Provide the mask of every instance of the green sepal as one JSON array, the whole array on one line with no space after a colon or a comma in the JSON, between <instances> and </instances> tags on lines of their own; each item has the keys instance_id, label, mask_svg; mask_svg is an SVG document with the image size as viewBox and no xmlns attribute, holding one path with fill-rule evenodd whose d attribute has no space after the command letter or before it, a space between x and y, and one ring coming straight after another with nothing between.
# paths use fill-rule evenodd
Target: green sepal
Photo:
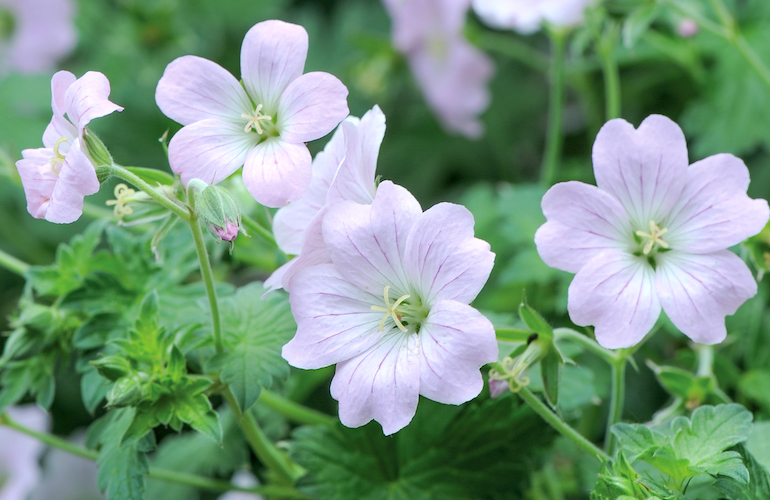
<instances>
[{"instance_id":1,"label":"green sepal","mask_svg":"<svg viewBox=\"0 0 770 500\"><path fill-rule=\"evenodd\" d=\"M86 128L83 131L82 138L88 154L96 167L103 166L113 166L113 158L104 144L90 129Z\"/></svg>"},{"instance_id":2,"label":"green sepal","mask_svg":"<svg viewBox=\"0 0 770 500\"><path fill-rule=\"evenodd\" d=\"M553 329L541 315L524 300L519 307L519 314L526 325L534 332L550 340L553 340Z\"/></svg>"}]
</instances>

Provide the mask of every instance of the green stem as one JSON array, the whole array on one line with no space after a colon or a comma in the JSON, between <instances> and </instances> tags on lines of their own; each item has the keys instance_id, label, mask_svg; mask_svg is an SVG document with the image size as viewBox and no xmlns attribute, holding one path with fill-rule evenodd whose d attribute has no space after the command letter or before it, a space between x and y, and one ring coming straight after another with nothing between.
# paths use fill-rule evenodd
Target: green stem
<instances>
[{"instance_id":1,"label":"green stem","mask_svg":"<svg viewBox=\"0 0 770 500\"><path fill-rule=\"evenodd\" d=\"M335 427L337 420L333 417L318 411L306 407L280 395L265 389L263 389L259 398L259 402L283 415L289 420L298 424L315 425L321 425L329 427Z\"/></svg>"},{"instance_id":2,"label":"green stem","mask_svg":"<svg viewBox=\"0 0 770 500\"><path fill-rule=\"evenodd\" d=\"M614 425L620 422L624 411L625 391L625 379L626 365L627 357L621 356L615 363L611 364L611 395L609 412L605 435L605 450L611 455L613 454L617 443L614 434L610 431Z\"/></svg>"},{"instance_id":3,"label":"green stem","mask_svg":"<svg viewBox=\"0 0 770 500\"><path fill-rule=\"evenodd\" d=\"M156 468L149 468L149 477L161 480L183 484L215 492L224 492L232 490L265 495L273 495L288 498L308 498L293 488L274 486L247 488L238 486L228 482L211 479L191 474ZM76 445L50 434L38 432L21 425L13 421L3 413L0 417L0 424L35 438L48 445L57 448L74 455L93 461L98 459L100 453Z\"/></svg>"},{"instance_id":4,"label":"green stem","mask_svg":"<svg viewBox=\"0 0 770 500\"><path fill-rule=\"evenodd\" d=\"M264 227L256 221L247 216L243 215L242 218L242 222L248 231L257 234L270 243L274 246L277 246L276 241L271 231Z\"/></svg>"},{"instance_id":5,"label":"green stem","mask_svg":"<svg viewBox=\"0 0 770 500\"><path fill-rule=\"evenodd\" d=\"M236 415L247 440L257 457L283 480L289 484L293 484L304 472L283 452L270 441L262 430L251 412L243 413L229 387L224 387L222 394Z\"/></svg>"},{"instance_id":6,"label":"green stem","mask_svg":"<svg viewBox=\"0 0 770 500\"><path fill-rule=\"evenodd\" d=\"M549 116L546 147L541 174L541 183L548 188L555 180L557 176L563 141L562 133L564 101L565 101L564 71L566 36L566 32L562 30L548 29L552 47L550 79Z\"/></svg>"},{"instance_id":7,"label":"green stem","mask_svg":"<svg viewBox=\"0 0 770 500\"><path fill-rule=\"evenodd\" d=\"M607 461L610 457L603 451L589 441L555 414L538 398L528 389L524 387L518 393L530 407L548 423L561 434L574 442L578 446L601 462Z\"/></svg>"},{"instance_id":8,"label":"green stem","mask_svg":"<svg viewBox=\"0 0 770 500\"><path fill-rule=\"evenodd\" d=\"M181 205L177 202L166 197L164 193L160 192L136 175L125 168L121 166L113 164L110 168L110 173L132 184L146 193L161 205L177 215L184 220L190 222L192 218L190 211L185 207Z\"/></svg>"},{"instance_id":9,"label":"green stem","mask_svg":"<svg viewBox=\"0 0 770 500\"><path fill-rule=\"evenodd\" d=\"M209 302L212 320L212 326L216 352L219 353L223 352L223 346L221 320L216 290L213 273L199 220L195 210L195 196L191 192L188 200L191 208L191 212L188 220L192 233L200 265L201 273Z\"/></svg>"},{"instance_id":10,"label":"green stem","mask_svg":"<svg viewBox=\"0 0 770 500\"><path fill-rule=\"evenodd\" d=\"M621 116L621 90L619 72L617 62L615 58L615 47L617 39L617 28L613 27L605 32L601 37L599 41L598 52L602 62L602 68L604 79L606 107L606 120L610 120Z\"/></svg>"},{"instance_id":11,"label":"green stem","mask_svg":"<svg viewBox=\"0 0 770 500\"><path fill-rule=\"evenodd\" d=\"M30 269L30 265L20 260L15 257L0 250L0 266L4 267L10 271L22 276Z\"/></svg>"},{"instance_id":12,"label":"green stem","mask_svg":"<svg viewBox=\"0 0 770 500\"><path fill-rule=\"evenodd\" d=\"M555 340L569 340L579 344L606 361L611 365L618 363L621 357L616 352L606 349L589 337L569 328L558 328L554 329Z\"/></svg>"}]
</instances>

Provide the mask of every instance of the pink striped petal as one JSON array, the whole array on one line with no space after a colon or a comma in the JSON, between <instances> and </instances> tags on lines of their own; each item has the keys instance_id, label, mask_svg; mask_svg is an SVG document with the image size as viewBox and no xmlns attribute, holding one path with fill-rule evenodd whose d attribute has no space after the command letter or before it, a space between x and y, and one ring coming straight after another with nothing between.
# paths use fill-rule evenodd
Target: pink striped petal
<instances>
[{"instance_id":1,"label":"pink striped petal","mask_svg":"<svg viewBox=\"0 0 770 500\"><path fill-rule=\"evenodd\" d=\"M122 111L124 108L109 101L110 85L106 76L99 72L89 71L70 85L65 94L65 104L68 119L77 127L80 133L93 119L105 116L116 111Z\"/></svg>"},{"instance_id":2,"label":"pink striped petal","mask_svg":"<svg viewBox=\"0 0 770 500\"><path fill-rule=\"evenodd\" d=\"M286 142L278 138L271 138L261 143L251 150L246 159L243 172L244 183L251 194L261 204L270 207L284 207L291 201L298 200L307 190L312 176L310 152L304 144L294 144Z\"/></svg>"},{"instance_id":3,"label":"pink striped petal","mask_svg":"<svg viewBox=\"0 0 770 500\"><path fill-rule=\"evenodd\" d=\"M76 140L72 145L64 161L52 193L45 217L48 221L56 223L72 223L82 215L84 197L98 192L100 187L95 170L89 159L81 149L80 140Z\"/></svg>"},{"instance_id":4,"label":"pink striped petal","mask_svg":"<svg viewBox=\"0 0 770 500\"><path fill-rule=\"evenodd\" d=\"M589 261L577 274L570 285L568 295L568 311L573 322L581 326L594 325L596 340L604 347L614 349L635 345L651 330L660 315L661 307L655 284L655 273L646 260L618 251L609 250L601 253Z\"/></svg>"},{"instance_id":5,"label":"pink striped petal","mask_svg":"<svg viewBox=\"0 0 770 500\"><path fill-rule=\"evenodd\" d=\"M241 114L253 114L254 108L245 91L238 80L226 70L214 62L195 56L183 56L170 63L166 68L157 86L155 97L157 105L166 116L183 125L188 125L197 121L212 118L239 123L242 129L248 120Z\"/></svg>"},{"instance_id":6,"label":"pink striped petal","mask_svg":"<svg viewBox=\"0 0 770 500\"><path fill-rule=\"evenodd\" d=\"M303 27L276 20L269 20L257 24L248 31L243 41L241 52L241 67L243 83L248 93L256 104L262 104L269 114L278 108L279 99L288 85L302 74L308 50L308 35Z\"/></svg>"},{"instance_id":7,"label":"pink striped petal","mask_svg":"<svg viewBox=\"0 0 770 500\"><path fill-rule=\"evenodd\" d=\"M662 307L675 326L694 341L706 344L713 344L723 341L726 335L724 316L734 314L740 305L757 293L757 284L745 263L729 250L722 250L710 254L702 255L687 254L676 251L667 252L658 256L656 283Z\"/></svg>"},{"instance_id":8,"label":"pink striped petal","mask_svg":"<svg viewBox=\"0 0 770 500\"><path fill-rule=\"evenodd\" d=\"M67 110L65 99L66 91L76 80L76 78L74 74L68 71L60 71L55 73L51 80L52 98L52 109L55 116L63 117Z\"/></svg>"},{"instance_id":9,"label":"pink striped petal","mask_svg":"<svg viewBox=\"0 0 770 500\"><path fill-rule=\"evenodd\" d=\"M34 217L40 219L44 218L49 205L51 196L58 177L51 164L51 159L55 156L50 148L40 148L22 150L23 159L16 162L17 169L19 173L26 196L28 212Z\"/></svg>"},{"instance_id":10,"label":"pink striped petal","mask_svg":"<svg viewBox=\"0 0 770 500\"><path fill-rule=\"evenodd\" d=\"M312 72L300 76L290 83L280 97L277 113L278 117L277 126L282 138L287 142L294 143L306 142L320 138L332 131L349 113L347 102L348 89L336 77L324 72Z\"/></svg>"}]
</instances>

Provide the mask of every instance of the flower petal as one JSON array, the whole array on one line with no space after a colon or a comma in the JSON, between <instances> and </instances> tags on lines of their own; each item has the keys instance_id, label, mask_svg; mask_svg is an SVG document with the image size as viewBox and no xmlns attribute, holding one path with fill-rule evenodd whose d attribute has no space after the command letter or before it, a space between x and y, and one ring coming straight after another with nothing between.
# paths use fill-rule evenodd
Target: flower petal
<instances>
[{"instance_id":1,"label":"flower petal","mask_svg":"<svg viewBox=\"0 0 770 500\"><path fill-rule=\"evenodd\" d=\"M488 279L494 263L495 254L490 251L489 243L474 237L474 220L472 215L464 206L447 203L440 203L430 208L417 219L409 234L406 244L405 260L405 271L420 298L429 307L441 300L450 299L469 304L479 293Z\"/></svg>"},{"instance_id":2,"label":"flower petal","mask_svg":"<svg viewBox=\"0 0 770 500\"><path fill-rule=\"evenodd\" d=\"M324 264L304 269L294 277L294 290L290 295L292 312L297 323L297 334L282 348L282 355L292 366L308 369L325 367L354 357L373 347L386 334L379 329L383 313L372 310L370 306L381 303L382 299L362 290L345 280L331 264Z\"/></svg>"},{"instance_id":3,"label":"flower petal","mask_svg":"<svg viewBox=\"0 0 770 500\"><path fill-rule=\"evenodd\" d=\"M668 233L664 238L672 247L683 252L703 254L718 251L734 245L760 232L765 226L770 215L767 201L761 199L751 200L746 193L749 183L749 172L742 160L729 154L718 154L695 163L688 168L687 184L677 204L672 211L668 223Z\"/></svg>"},{"instance_id":4,"label":"flower petal","mask_svg":"<svg viewBox=\"0 0 770 500\"><path fill-rule=\"evenodd\" d=\"M52 193L45 218L50 222L59 223L72 223L82 215L84 197L98 192L100 185L94 167L81 148L80 140L78 138L72 145L64 161Z\"/></svg>"},{"instance_id":5,"label":"flower petal","mask_svg":"<svg viewBox=\"0 0 770 500\"><path fill-rule=\"evenodd\" d=\"M206 119L183 127L169 142L169 162L173 171L181 175L183 184L194 178L198 178L207 183L215 184L228 177L244 163L250 151L256 147L257 138L255 134L245 133L241 127L233 123L216 119Z\"/></svg>"},{"instance_id":6,"label":"flower petal","mask_svg":"<svg viewBox=\"0 0 770 500\"><path fill-rule=\"evenodd\" d=\"M76 127L71 124L65 117L54 114L54 115L44 131L43 138L43 143L46 148L53 148L60 139L65 138L69 144L77 138L79 133ZM60 148L60 153L64 153Z\"/></svg>"},{"instance_id":7,"label":"flower petal","mask_svg":"<svg viewBox=\"0 0 770 500\"><path fill-rule=\"evenodd\" d=\"M44 218L49 205L49 201L58 177L51 164L51 160L54 156L53 150L49 148L39 148L22 150L23 159L15 162L21 179L27 200L27 211L34 217L40 219Z\"/></svg>"},{"instance_id":8,"label":"flower petal","mask_svg":"<svg viewBox=\"0 0 770 500\"><path fill-rule=\"evenodd\" d=\"M422 212L418 202L407 190L388 181L384 181L380 185L372 205L362 205L347 201L331 206L323 222L323 234L330 256L340 273L348 280L365 290L370 289L376 296L382 294L385 286L392 286L391 297L398 297L409 292L409 281L405 273L403 262L408 234Z\"/></svg>"},{"instance_id":9,"label":"flower petal","mask_svg":"<svg viewBox=\"0 0 770 500\"><path fill-rule=\"evenodd\" d=\"M420 394L432 400L447 404L461 404L477 396L483 388L483 380L480 369L483 365L497 360L498 349L494 328L490 321L475 309L459 302L443 299L432 307L428 317L422 325L419 333L420 345Z\"/></svg>"},{"instance_id":10,"label":"flower petal","mask_svg":"<svg viewBox=\"0 0 770 500\"><path fill-rule=\"evenodd\" d=\"M324 72L312 72L300 76L290 83L280 97L277 112L278 117L277 126L281 136L286 141L292 143L306 142L320 138L332 131L349 113L347 102L348 90L342 82L332 75Z\"/></svg>"},{"instance_id":11,"label":"flower petal","mask_svg":"<svg viewBox=\"0 0 770 500\"><path fill-rule=\"evenodd\" d=\"M89 71L70 85L65 94L65 105L68 119L77 127L80 133L93 119L105 116L116 111L122 111L124 108L109 101L110 84L106 76L99 72Z\"/></svg>"},{"instance_id":12,"label":"flower petal","mask_svg":"<svg viewBox=\"0 0 770 500\"><path fill-rule=\"evenodd\" d=\"M76 80L75 75L71 72L62 70L55 73L51 80L52 98L52 108L54 116L64 117L64 114L67 112L65 100L66 91Z\"/></svg>"},{"instance_id":13,"label":"flower petal","mask_svg":"<svg viewBox=\"0 0 770 500\"><path fill-rule=\"evenodd\" d=\"M270 207L285 207L290 201L299 200L307 190L312 177L311 160L310 152L304 144L293 144L285 142L278 138L272 138L261 143L251 150L246 159L243 172L243 180L248 190L257 201L263 205Z\"/></svg>"},{"instance_id":14,"label":"flower petal","mask_svg":"<svg viewBox=\"0 0 770 500\"><path fill-rule=\"evenodd\" d=\"M714 253L703 255L696 255L673 251L659 255L656 279L657 287L663 309L677 328L694 341L709 344L721 342L726 337L725 316L734 314L740 305L757 293L757 284L745 263L729 250L722 250Z\"/></svg>"},{"instance_id":15,"label":"flower petal","mask_svg":"<svg viewBox=\"0 0 770 500\"><path fill-rule=\"evenodd\" d=\"M557 184L550 188L543 197L541 205L548 222L542 225L535 234L535 241L538 252L545 263L552 267L566 271L576 273L590 260L598 254L608 249L622 249L633 243L633 232L623 206L611 195L593 186L579 182L572 181Z\"/></svg>"},{"instance_id":16,"label":"flower petal","mask_svg":"<svg viewBox=\"0 0 770 500\"><path fill-rule=\"evenodd\" d=\"M327 201L331 203L348 200L363 204L370 204L373 200L376 192L375 175L380 147L385 133L385 116L376 105L359 120L349 118L342 122L341 126L346 140L346 149L343 161L329 189Z\"/></svg>"},{"instance_id":17,"label":"flower petal","mask_svg":"<svg viewBox=\"0 0 770 500\"><path fill-rule=\"evenodd\" d=\"M292 260L292 264L288 270L284 273L281 279L281 285L286 291L291 292L293 288L292 278L302 269L320 264L332 263L323 235L322 228L323 220L328 210L328 205L323 207L313 218L310 222L303 236L302 245L300 254L297 258Z\"/></svg>"},{"instance_id":18,"label":"flower petal","mask_svg":"<svg viewBox=\"0 0 770 500\"><path fill-rule=\"evenodd\" d=\"M686 182L688 161L685 138L678 125L665 116L651 115L635 130L631 124L621 119L614 119L604 125L597 136L593 149L594 171L598 187L616 197L625 208L635 228L647 228L650 221L658 223L666 216L678 201Z\"/></svg>"},{"instance_id":19,"label":"flower petal","mask_svg":"<svg viewBox=\"0 0 770 500\"><path fill-rule=\"evenodd\" d=\"M243 85L256 104L262 104L269 114L278 108L279 98L289 84L302 74L308 50L308 35L303 27L276 20L269 20L257 24L248 31L243 41L241 52L241 66Z\"/></svg>"},{"instance_id":20,"label":"flower petal","mask_svg":"<svg viewBox=\"0 0 770 500\"><path fill-rule=\"evenodd\" d=\"M169 63L157 86L155 97L157 105L166 116L183 125L188 125L197 121L212 118L237 122L243 127L248 120L242 117L241 114L251 114L254 110L250 100L240 83L233 75L216 63L196 56L183 56Z\"/></svg>"},{"instance_id":21,"label":"flower petal","mask_svg":"<svg viewBox=\"0 0 770 500\"><path fill-rule=\"evenodd\" d=\"M373 419L381 424L385 435L393 434L407 425L414 416L419 399L420 371L418 340L417 335L405 335L399 332L384 338L374 347L354 358L338 364L331 386L331 396L339 401L339 416L342 423L349 427L359 427Z\"/></svg>"},{"instance_id":22,"label":"flower petal","mask_svg":"<svg viewBox=\"0 0 770 500\"><path fill-rule=\"evenodd\" d=\"M652 268L645 260L622 252L610 250L601 253L592 259L579 271L570 285L568 293L568 310L572 321L581 326L594 325L596 339L603 346L611 349L632 346L639 342L653 327L660 314L661 307L655 286L655 273Z\"/></svg>"}]
</instances>

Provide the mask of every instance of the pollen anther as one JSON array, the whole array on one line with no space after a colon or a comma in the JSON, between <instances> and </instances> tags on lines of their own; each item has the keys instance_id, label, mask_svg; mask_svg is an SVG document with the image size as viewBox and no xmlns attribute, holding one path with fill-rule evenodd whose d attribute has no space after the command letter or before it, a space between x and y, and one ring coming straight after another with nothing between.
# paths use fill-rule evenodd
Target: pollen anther
<instances>
[{"instance_id":1,"label":"pollen anther","mask_svg":"<svg viewBox=\"0 0 770 500\"><path fill-rule=\"evenodd\" d=\"M371 306L371 310L386 312L380 322L379 331L385 331L385 321L390 317L392 317L397 327L403 332L407 332L407 328L403 324L401 320L403 316L397 309L400 304L411 296L408 293L400 297L392 304L390 303L389 294L390 285L384 287L383 295L385 303L387 307L377 306Z\"/></svg>"},{"instance_id":2,"label":"pollen anther","mask_svg":"<svg viewBox=\"0 0 770 500\"><path fill-rule=\"evenodd\" d=\"M264 132L261 126L260 122L264 120L272 120L271 116L263 114L261 112L263 105L259 104L254 111L253 116L245 113L241 115L244 118L248 119L248 121L244 128L244 132L249 132L253 127L257 133L261 135Z\"/></svg>"},{"instance_id":3,"label":"pollen anther","mask_svg":"<svg viewBox=\"0 0 770 500\"><path fill-rule=\"evenodd\" d=\"M644 255L648 255L652 250L655 244L659 245L663 248L669 248L669 244L662 239L662 235L668 231L668 228L660 228L652 219L649 223L650 231L649 233L639 230L635 232L635 234L648 240L643 249Z\"/></svg>"}]
</instances>

